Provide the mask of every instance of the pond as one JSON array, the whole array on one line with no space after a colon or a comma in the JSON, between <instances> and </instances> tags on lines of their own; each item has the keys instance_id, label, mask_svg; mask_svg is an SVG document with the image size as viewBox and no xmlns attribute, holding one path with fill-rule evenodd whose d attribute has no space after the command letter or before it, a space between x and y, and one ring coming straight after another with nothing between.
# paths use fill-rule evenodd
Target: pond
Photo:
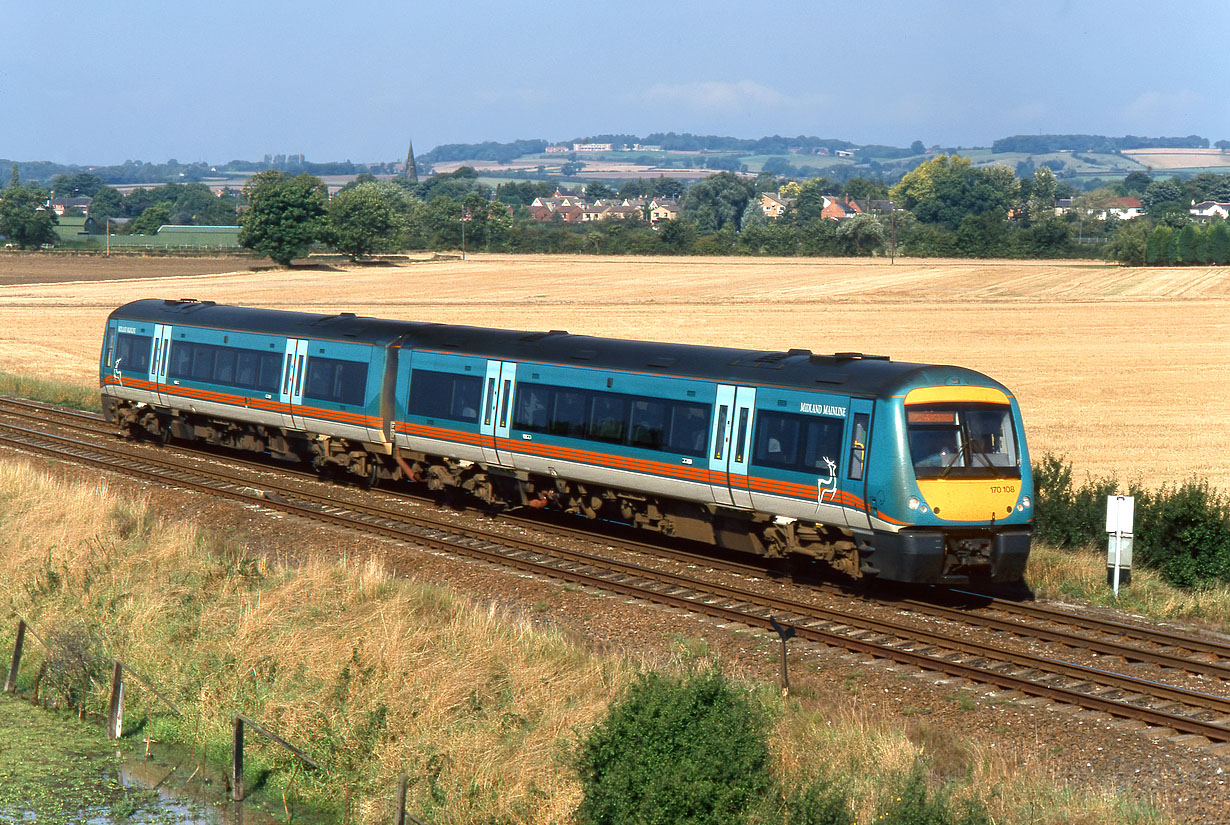
<instances>
[{"instance_id":1,"label":"pond","mask_svg":"<svg viewBox=\"0 0 1230 825\"><path fill-rule=\"evenodd\" d=\"M190 754L144 760L144 751L130 755L106 740L97 725L78 721L75 715L43 710L12 696L0 696L0 822L24 822L105 825L180 823L184 825L269 825L278 821L249 806L232 804L222 782L201 772Z\"/></svg>"}]
</instances>

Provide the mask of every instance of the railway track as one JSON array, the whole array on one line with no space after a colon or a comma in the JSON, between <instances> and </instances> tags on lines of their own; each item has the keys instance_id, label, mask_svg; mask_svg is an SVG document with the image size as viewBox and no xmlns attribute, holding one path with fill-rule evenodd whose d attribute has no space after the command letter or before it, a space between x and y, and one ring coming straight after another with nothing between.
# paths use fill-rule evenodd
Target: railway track
<instances>
[{"instance_id":1,"label":"railway track","mask_svg":"<svg viewBox=\"0 0 1230 825\"><path fill-rule=\"evenodd\" d=\"M1217 642L1025 605L979 598L977 610L906 597L891 603L899 614L927 617L931 625L822 606L792 595L767 593L763 587L739 586L659 568L660 564L632 563L459 525L438 518L411 513L396 503L346 501L333 490L318 492L270 476L270 467L261 466L262 477L219 461L188 468L180 456L116 441L104 444L55 434L47 426L76 428L94 438L114 430L87 414L15 406L7 400L0 404L0 445L75 461L155 482L204 492L452 554L752 627L769 628L775 620L793 625L800 640L995 687L1016 695L1042 697L1215 742L1230 742L1229 647ZM1084 652L1118 662L1145 662L1169 672L1181 672L1208 684L1208 689L1198 689L977 640L935 623L976 624L995 634ZM764 583L765 569L627 541L624 548L650 554L657 563L667 551L680 562L735 572ZM13 421L42 422L37 429Z\"/></svg>"}]
</instances>

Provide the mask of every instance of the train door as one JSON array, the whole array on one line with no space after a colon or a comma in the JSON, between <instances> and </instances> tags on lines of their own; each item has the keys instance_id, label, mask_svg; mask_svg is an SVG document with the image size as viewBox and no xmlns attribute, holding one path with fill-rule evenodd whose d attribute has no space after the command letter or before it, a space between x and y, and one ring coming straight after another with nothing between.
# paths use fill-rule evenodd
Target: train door
<instances>
[{"instance_id":1,"label":"train door","mask_svg":"<svg viewBox=\"0 0 1230 825\"><path fill-rule=\"evenodd\" d=\"M482 444L484 459L489 464L511 466L511 459L505 447L500 447L508 441L513 416L512 399L515 387L516 363L489 359L484 386L484 398L479 432L483 435Z\"/></svg>"},{"instance_id":2,"label":"train door","mask_svg":"<svg viewBox=\"0 0 1230 825\"><path fill-rule=\"evenodd\" d=\"M158 404L170 405L170 397L173 393L167 385L167 373L169 361L169 353L173 330L172 325L154 324L153 348L149 371L149 379L153 390L156 394Z\"/></svg>"},{"instance_id":3,"label":"train door","mask_svg":"<svg viewBox=\"0 0 1230 825\"><path fill-rule=\"evenodd\" d=\"M306 429L300 408L302 404L302 395L308 346L308 340L288 338L286 344L280 399L282 405L284 425L291 429L302 430Z\"/></svg>"},{"instance_id":4,"label":"train door","mask_svg":"<svg viewBox=\"0 0 1230 825\"><path fill-rule=\"evenodd\" d=\"M709 464L713 501L720 505L748 508L752 506L747 474L752 443L755 409L755 388L718 385Z\"/></svg>"},{"instance_id":5,"label":"train door","mask_svg":"<svg viewBox=\"0 0 1230 825\"><path fill-rule=\"evenodd\" d=\"M848 527L870 529L869 517L874 516L877 507L881 503L868 499L868 457L870 453L871 422L873 402L867 399L851 399L849 429L846 441L848 448L846 472L842 485L848 494L862 503L860 507L843 507Z\"/></svg>"}]
</instances>

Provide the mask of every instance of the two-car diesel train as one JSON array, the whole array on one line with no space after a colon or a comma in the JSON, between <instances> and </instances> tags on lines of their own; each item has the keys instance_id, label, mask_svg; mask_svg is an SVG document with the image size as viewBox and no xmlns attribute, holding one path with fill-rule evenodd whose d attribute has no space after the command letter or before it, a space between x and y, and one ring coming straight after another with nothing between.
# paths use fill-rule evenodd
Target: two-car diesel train
<instances>
[{"instance_id":1,"label":"two-car diesel train","mask_svg":"<svg viewBox=\"0 0 1230 825\"><path fill-rule=\"evenodd\" d=\"M107 418L132 436L192 440L312 463L321 471L349 473L365 483L407 479L440 491L455 487L497 507L555 508L770 556L811 555L849 573L894 581L953 585L1021 581L1030 545L1033 490L1020 409L1008 389L978 372L958 367L901 363L857 353L768 352L587 337L558 331L528 332L225 306L206 301L149 299L121 306L108 318L100 360L101 402Z\"/></svg>"}]
</instances>

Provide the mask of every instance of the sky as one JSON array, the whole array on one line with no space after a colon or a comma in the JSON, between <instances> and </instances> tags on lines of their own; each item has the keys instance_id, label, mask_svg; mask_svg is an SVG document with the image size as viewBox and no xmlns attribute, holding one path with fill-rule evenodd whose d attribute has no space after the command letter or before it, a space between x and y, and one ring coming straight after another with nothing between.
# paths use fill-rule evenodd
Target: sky
<instances>
[{"instance_id":1,"label":"sky","mask_svg":"<svg viewBox=\"0 0 1230 825\"><path fill-rule=\"evenodd\" d=\"M309 162L403 160L410 139L419 155L440 144L540 138L555 142L609 133L640 135L672 131L745 137L811 135L869 144L977 147L1014 134L1200 135L1212 142L1230 138L1230 76L1207 46L1230 33L1230 3L1144 0L1032 0L1028 3L951 0L765 0L758 2L667 0L538 0L532 3L462 0L425 1L213 0L209 3L127 0L75 3L12 2L0 7L0 158L88 165L114 165L128 160L224 163L301 152Z\"/></svg>"}]
</instances>

